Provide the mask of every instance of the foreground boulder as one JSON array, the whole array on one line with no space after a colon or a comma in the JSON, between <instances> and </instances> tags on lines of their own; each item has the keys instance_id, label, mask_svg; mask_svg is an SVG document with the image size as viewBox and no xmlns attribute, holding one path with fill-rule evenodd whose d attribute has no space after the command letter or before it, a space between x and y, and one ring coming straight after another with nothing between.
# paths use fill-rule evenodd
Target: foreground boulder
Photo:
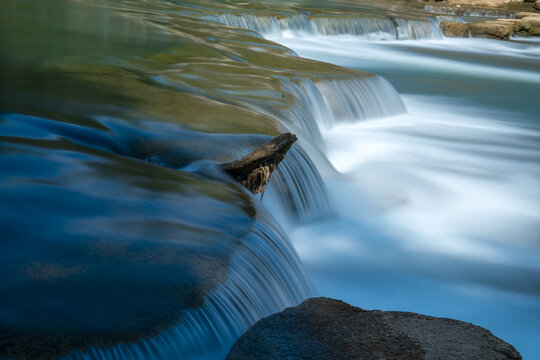
<instances>
[{"instance_id":1,"label":"foreground boulder","mask_svg":"<svg viewBox=\"0 0 540 360\"><path fill-rule=\"evenodd\" d=\"M522 359L513 346L496 337L487 330L475 325L451 319L439 318L406 312L382 311L368 311L351 306L341 301L325 298L310 298L297 307L290 308L259 321L233 345L227 360L246 359L369 359L405 359L409 360L424 359Z\"/></svg>"}]
</instances>

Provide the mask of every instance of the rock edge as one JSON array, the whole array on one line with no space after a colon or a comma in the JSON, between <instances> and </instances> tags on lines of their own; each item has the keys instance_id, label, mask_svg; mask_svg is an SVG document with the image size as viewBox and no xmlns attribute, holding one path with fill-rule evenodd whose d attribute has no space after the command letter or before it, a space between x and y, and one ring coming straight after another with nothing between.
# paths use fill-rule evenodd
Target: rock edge
<instances>
[{"instance_id":1,"label":"rock edge","mask_svg":"<svg viewBox=\"0 0 540 360\"><path fill-rule=\"evenodd\" d=\"M315 360L346 359L425 360L446 359L488 359L492 360L521 359L520 355L513 346L494 336L490 331L475 325L457 320L427 316L408 312L386 311L367 311L347 304L341 301L327 298L311 298L296 307L290 308L259 321L244 334L233 346L227 358L228 360L247 359L311 359Z\"/></svg>"}]
</instances>

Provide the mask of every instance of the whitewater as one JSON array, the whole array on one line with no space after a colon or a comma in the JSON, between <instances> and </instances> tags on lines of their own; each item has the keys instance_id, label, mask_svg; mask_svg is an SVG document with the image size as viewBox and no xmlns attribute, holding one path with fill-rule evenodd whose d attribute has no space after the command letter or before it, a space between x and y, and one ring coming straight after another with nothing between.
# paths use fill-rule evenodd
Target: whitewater
<instances>
[{"instance_id":1,"label":"whitewater","mask_svg":"<svg viewBox=\"0 0 540 360\"><path fill-rule=\"evenodd\" d=\"M526 359L540 356L538 348L540 304L540 49L536 42L518 38L506 42L483 39L446 39L432 26L434 33L421 39L397 40L384 31L384 22L374 33L325 35L320 32L272 28L264 37L293 49L300 56L374 73L376 77L350 81L323 81L313 84L303 82L288 89L298 98L297 107L304 108L304 118L312 117L311 126L291 126L302 135L308 153L321 172L335 216L302 224L282 219L319 295L342 299L354 305L369 309L412 311L471 322L484 327L515 345ZM269 198L266 202L269 207L276 207Z\"/></svg>"}]
</instances>

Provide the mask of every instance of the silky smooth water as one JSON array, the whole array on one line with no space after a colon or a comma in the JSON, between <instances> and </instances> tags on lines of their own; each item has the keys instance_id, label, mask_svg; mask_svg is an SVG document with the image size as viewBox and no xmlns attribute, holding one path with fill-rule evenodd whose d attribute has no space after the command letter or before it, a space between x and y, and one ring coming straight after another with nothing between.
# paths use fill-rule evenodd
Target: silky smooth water
<instances>
[{"instance_id":1,"label":"silky smooth water","mask_svg":"<svg viewBox=\"0 0 540 360\"><path fill-rule=\"evenodd\" d=\"M229 81L224 81L224 94L235 76L224 71L231 61L243 64L240 51L213 47L213 41L202 36L213 32L193 26L194 20L169 13L178 6L169 2L93 1L8 1L0 11L2 35L0 57L3 66L0 87L0 358L18 359L53 358L80 359L223 359L234 341L256 321L314 295L311 283L287 235L250 193L222 172L217 164L244 155L270 140L276 129L258 114L210 94L218 85L216 66ZM295 166L306 169L313 165L305 155L297 157ZM261 97L282 99L268 88ZM213 88L205 87L205 77L209 78ZM243 35L220 33L235 38ZM270 54L278 48L264 49Z\"/></svg>"},{"instance_id":2,"label":"silky smooth water","mask_svg":"<svg viewBox=\"0 0 540 360\"><path fill-rule=\"evenodd\" d=\"M292 49L301 56L380 74L397 89L406 107L406 114L368 120L359 118L355 122L320 128L326 155L338 173L324 176L332 199L340 213L337 219L294 228L292 238L320 294L346 300L357 306L390 310L403 310L460 319L486 327L496 335L515 345L526 359L539 357L540 278L540 100L540 48L537 44L475 39L428 41L369 41L351 36L293 36L289 33L266 36Z\"/></svg>"},{"instance_id":3,"label":"silky smooth water","mask_svg":"<svg viewBox=\"0 0 540 360\"><path fill-rule=\"evenodd\" d=\"M2 355L17 358L48 355L72 358L223 358L233 341L256 320L312 296L311 277L319 295L332 296L366 308L407 310L470 321L484 326L514 345L527 357L537 357L540 280L539 207L539 42L521 39L507 42L444 39L438 28L441 15L418 16L418 8L406 16L395 6L387 14L380 2L316 2L330 12L296 10L271 1L280 11L273 12L264 4L235 4L202 0L192 4L166 1L23 1L8 1L2 9L2 63L6 68L1 81L0 146L0 231L0 336ZM277 130L277 122L300 137L272 179L262 202L279 223L244 189L220 172L216 164L243 155L269 139ZM333 11L331 6L361 10L357 15ZM332 62L350 69L303 59L296 55ZM263 36L293 49L265 40Z\"/></svg>"}]
</instances>

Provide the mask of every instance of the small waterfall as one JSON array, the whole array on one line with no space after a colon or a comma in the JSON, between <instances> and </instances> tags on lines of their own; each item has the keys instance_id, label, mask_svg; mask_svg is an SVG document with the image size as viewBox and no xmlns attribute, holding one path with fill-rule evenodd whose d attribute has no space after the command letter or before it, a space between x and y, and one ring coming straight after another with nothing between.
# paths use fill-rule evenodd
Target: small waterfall
<instances>
[{"instance_id":1,"label":"small waterfall","mask_svg":"<svg viewBox=\"0 0 540 360\"><path fill-rule=\"evenodd\" d=\"M421 20L408 20L397 18L395 20L398 25L396 29L398 33L397 38L401 40L424 39L428 39L433 40L442 39L443 35L439 27L440 21L438 18L431 18L427 21Z\"/></svg>"},{"instance_id":2,"label":"small waterfall","mask_svg":"<svg viewBox=\"0 0 540 360\"><path fill-rule=\"evenodd\" d=\"M317 168L303 149L299 146L295 145L289 151L283 161L273 174L271 179L269 192L278 199L280 205L288 220L297 223L304 223L332 216L334 210L329 198L326 187Z\"/></svg>"},{"instance_id":3,"label":"small waterfall","mask_svg":"<svg viewBox=\"0 0 540 360\"><path fill-rule=\"evenodd\" d=\"M405 106L396 90L384 78L377 76L369 76L358 79L313 81L305 78L299 82L286 84L285 90L295 98L297 102L285 115L286 126L291 125L295 128L299 129L319 145L323 146L321 131L332 127L335 123L352 122L390 116L406 112Z\"/></svg>"},{"instance_id":4,"label":"small waterfall","mask_svg":"<svg viewBox=\"0 0 540 360\"><path fill-rule=\"evenodd\" d=\"M352 35L369 39L386 39L388 40L395 39L396 29L392 20L388 18L368 18L346 17L316 17L312 19L312 21L318 35L340 35L344 34L348 35Z\"/></svg>"},{"instance_id":5,"label":"small waterfall","mask_svg":"<svg viewBox=\"0 0 540 360\"><path fill-rule=\"evenodd\" d=\"M435 18L416 20L390 17L390 16L380 18L374 17L334 16L315 16L310 18L302 14L280 17L265 15L222 13L221 14L204 16L203 19L235 27L252 30L264 35L285 35L290 34L297 36L319 35L323 36L338 35L350 35L372 40L435 39L442 39L442 34L438 26L439 20Z\"/></svg>"},{"instance_id":6,"label":"small waterfall","mask_svg":"<svg viewBox=\"0 0 540 360\"><path fill-rule=\"evenodd\" d=\"M207 294L201 308L184 310L180 316L180 322L156 336L133 343L121 343L111 347L96 347L83 351L74 351L64 358L69 360L98 359L223 359L234 341L259 319L277 312L287 307L296 305L307 297L314 295L314 291L293 247L284 232L264 210L258 208L258 219L230 261L228 279Z\"/></svg>"},{"instance_id":7,"label":"small waterfall","mask_svg":"<svg viewBox=\"0 0 540 360\"><path fill-rule=\"evenodd\" d=\"M278 117L286 128L308 139L320 149L324 149L323 132L331 128L337 123L353 122L396 115L407 111L398 93L384 78L377 76L369 76L362 78L334 80L327 79L316 81L306 79L285 84L284 88L297 102ZM270 184L272 197L278 201L281 212L286 213L286 222L304 223L332 215L334 210L327 193L326 187L317 168L301 146L293 146L274 174Z\"/></svg>"}]
</instances>

